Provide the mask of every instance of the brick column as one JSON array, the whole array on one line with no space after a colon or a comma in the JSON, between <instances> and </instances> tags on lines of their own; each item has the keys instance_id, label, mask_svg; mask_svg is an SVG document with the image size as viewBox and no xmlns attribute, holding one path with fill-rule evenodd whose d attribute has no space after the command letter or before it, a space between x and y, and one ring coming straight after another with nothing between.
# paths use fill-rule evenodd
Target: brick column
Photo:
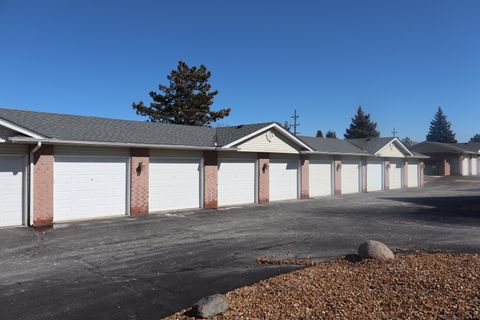
<instances>
[{"instance_id":1,"label":"brick column","mask_svg":"<svg viewBox=\"0 0 480 320\"><path fill-rule=\"evenodd\" d=\"M33 226L47 226L53 224L53 194L54 190L53 179L53 170L54 160L53 145L45 145L35 152L34 156L33 199Z\"/></svg>"},{"instance_id":2,"label":"brick column","mask_svg":"<svg viewBox=\"0 0 480 320\"><path fill-rule=\"evenodd\" d=\"M213 209L218 207L217 193L218 181L218 153L215 151L206 151L203 153L204 159L204 208Z\"/></svg>"},{"instance_id":3,"label":"brick column","mask_svg":"<svg viewBox=\"0 0 480 320\"><path fill-rule=\"evenodd\" d=\"M385 160L384 163L384 190L389 190L389 172L390 164L388 160Z\"/></svg>"},{"instance_id":4,"label":"brick column","mask_svg":"<svg viewBox=\"0 0 480 320\"><path fill-rule=\"evenodd\" d=\"M367 191L367 159L365 158L363 158L361 162L360 180L361 182L361 192L366 193Z\"/></svg>"},{"instance_id":5,"label":"brick column","mask_svg":"<svg viewBox=\"0 0 480 320\"><path fill-rule=\"evenodd\" d=\"M130 197L130 216L136 216L148 214L149 210L149 149L130 149L131 156Z\"/></svg>"},{"instance_id":6,"label":"brick column","mask_svg":"<svg viewBox=\"0 0 480 320\"><path fill-rule=\"evenodd\" d=\"M449 176L451 175L451 171L449 159L448 158L444 158L442 162L442 166L440 174L444 176Z\"/></svg>"},{"instance_id":7,"label":"brick column","mask_svg":"<svg viewBox=\"0 0 480 320\"><path fill-rule=\"evenodd\" d=\"M301 158L301 199L308 199L309 197L309 160L308 155L302 155Z\"/></svg>"},{"instance_id":8,"label":"brick column","mask_svg":"<svg viewBox=\"0 0 480 320\"><path fill-rule=\"evenodd\" d=\"M269 153L259 153L258 156L258 203L268 203L269 201Z\"/></svg>"},{"instance_id":9,"label":"brick column","mask_svg":"<svg viewBox=\"0 0 480 320\"><path fill-rule=\"evenodd\" d=\"M419 163L419 169L420 177L419 186L424 186L424 172L425 164L423 161Z\"/></svg>"},{"instance_id":10,"label":"brick column","mask_svg":"<svg viewBox=\"0 0 480 320\"><path fill-rule=\"evenodd\" d=\"M402 187L404 188L408 188L408 161L406 160L404 160L403 163L402 181Z\"/></svg>"},{"instance_id":11,"label":"brick column","mask_svg":"<svg viewBox=\"0 0 480 320\"><path fill-rule=\"evenodd\" d=\"M337 195L341 195L341 160L334 160L334 194Z\"/></svg>"}]
</instances>

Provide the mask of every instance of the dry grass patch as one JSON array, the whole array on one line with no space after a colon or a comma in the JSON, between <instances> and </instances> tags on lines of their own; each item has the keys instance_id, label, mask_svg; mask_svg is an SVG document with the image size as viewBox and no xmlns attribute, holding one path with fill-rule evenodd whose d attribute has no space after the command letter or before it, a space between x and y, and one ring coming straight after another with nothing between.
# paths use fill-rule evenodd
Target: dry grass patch
<instances>
[{"instance_id":1,"label":"dry grass patch","mask_svg":"<svg viewBox=\"0 0 480 320\"><path fill-rule=\"evenodd\" d=\"M480 319L480 255L472 254L449 254L445 253L425 254L410 254L397 254L395 260L384 262L369 260L356 263L351 263L343 259L334 260L265 280L253 285L240 288L226 294L230 307L223 315L216 316L211 319ZM184 315L185 310L167 319L191 319Z\"/></svg>"}]
</instances>

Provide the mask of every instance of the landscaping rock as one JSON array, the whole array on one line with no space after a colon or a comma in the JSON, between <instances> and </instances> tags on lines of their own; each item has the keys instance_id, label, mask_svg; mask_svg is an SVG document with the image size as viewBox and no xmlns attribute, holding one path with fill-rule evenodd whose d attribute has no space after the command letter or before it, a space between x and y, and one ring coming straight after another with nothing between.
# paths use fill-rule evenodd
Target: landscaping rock
<instances>
[{"instance_id":1,"label":"landscaping rock","mask_svg":"<svg viewBox=\"0 0 480 320\"><path fill-rule=\"evenodd\" d=\"M356 254L349 254L345 256L345 260L350 261L348 262L354 263L362 261L363 259L360 255Z\"/></svg>"},{"instance_id":2,"label":"landscaping rock","mask_svg":"<svg viewBox=\"0 0 480 320\"><path fill-rule=\"evenodd\" d=\"M225 296L221 294L216 294L203 298L193 305L192 310L192 314L194 317L207 318L225 312L228 308L228 304L227 300Z\"/></svg>"},{"instance_id":3,"label":"landscaping rock","mask_svg":"<svg viewBox=\"0 0 480 320\"><path fill-rule=\"evenodd\" d=\"M386 260L394 259L394 255L392 251L384 244L380 242L372 240L368 240L360 245L358 249L358 254L364 259L373 259L385 261Z\"/></svg>"}]
</instances>

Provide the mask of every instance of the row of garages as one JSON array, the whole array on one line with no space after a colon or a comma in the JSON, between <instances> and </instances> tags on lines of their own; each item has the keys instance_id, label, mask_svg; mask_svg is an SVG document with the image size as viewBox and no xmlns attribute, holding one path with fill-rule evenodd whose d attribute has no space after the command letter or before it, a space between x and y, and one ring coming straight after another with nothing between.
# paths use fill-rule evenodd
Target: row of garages
<instances>
[{"instance_id":1,"label":"row of garages","mask_svg":"<svg viewBox=\"0 0 480 320\"><path fill-rule=\"evenodd\" d=\"M15 151L0 155L0 195L2 206L0 226L30 224L34 219L26 214L34 206L48 206L48 201L52 200L53 222L130 214L132 193L138 192L132 184L132 176L145 175L148 190L145 196L148 202L148 211L153 212L204 207L204 187L211 181L205 181L203 152L199 151L169 152L152 149L147 161L136 167L132 167L132 160L129 149L68 148L59 146L54 149L52 157L52 169L47 168L38 174L51 174L52 179L28 175L33 164L29 163L28 150L19 146ZM268 179L267 198L271 201L294 199L302 197L300 190L308 190L309 197L368 192L419 186L422 180L420 163L413 159L406 165L403 159L353 158L337 159L310 155L307 164L302 164L301 155L270 154L268 164L259 168L258 153L218 152L216 194L218 206L229 206L259 202L259 179ZM302 180L302 170L308 170L308 183ZM30 186L35 179L42 179L35 183L35 188Z\"/></svg>"}]
</instances>

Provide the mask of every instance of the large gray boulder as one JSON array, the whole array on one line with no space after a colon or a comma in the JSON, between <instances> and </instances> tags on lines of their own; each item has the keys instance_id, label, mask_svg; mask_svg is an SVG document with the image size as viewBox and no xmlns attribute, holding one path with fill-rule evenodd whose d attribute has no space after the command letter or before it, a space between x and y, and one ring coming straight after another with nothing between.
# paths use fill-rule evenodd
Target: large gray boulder
<instances>
[{"instance_id":1,"label":"large gray boulder","mask_svg":"<svg viewBox=\"0 0 480 320\"><path fill-rule=\"evenodd\" d=\"M368 240L360 245L358 249L358 254L364 259L373 259L385 261L386 260L394 259L394 255L392 251L384 244L380 242L372 240Z\"/></svg>"},{"instance_id":2,"label":"large gray boulder","mask_svg":"<svg viewBox=\"0 0 480 320\"><path fill-rule=\"evenodd\" d=\"M192 315L196 317L207 318L225 312L228 308L228 302L225 296L221 294L216 294L203 298L193 305L192 310Z\"/></svg>"}]
</instances>

